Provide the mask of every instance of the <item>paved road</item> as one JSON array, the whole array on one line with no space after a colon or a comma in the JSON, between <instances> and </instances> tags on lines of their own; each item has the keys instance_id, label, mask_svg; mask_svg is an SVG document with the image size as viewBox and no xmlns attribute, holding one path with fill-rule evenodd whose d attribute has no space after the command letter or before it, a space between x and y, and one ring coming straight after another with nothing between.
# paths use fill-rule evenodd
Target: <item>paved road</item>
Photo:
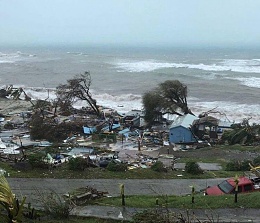
<instances>
[{"instance_id":1,"label":"paved road","mask_svg":"<svg viewBox=\"0 0 260 223\"><path fill-rule=\"evenodd\" d=\"M92 179L88 180L84 179L54 179L32 178L27 179L25 178L7 178L8 181L14 193L19 196L27 196L29 200L34 197L36 190L41 191L48 191L53 190L60 194L68 193L80 187L90 186L100 191L108 192L110 196L120 196L119 184L125 184L125 195L155 195L157 194L162 195L183 195L190 194L191 190L190 186L194 185L197 191L205 188L208 186L214 185L224 180L220 178L216 179L158 179L143 179L139 180L133 179Z\"/></svg>"},{"instance_id":2,"label":"paved road","mask_svg":"<svg viewBox=\"0 0 260 223\"><path fill-rule=\"evenodd\" d=\"M34 178L7 178L10 185L14 194L15 194L20 198L26 196L26 202L32 203L37 208L37 204L41 204L37 201L40 199L39 192L49 194L52 190L59 194L63 194L74 191L76 189L82 187L91 186L99 191L108 192L108 196L120 196L120 190L119 185L124 183L125 189L125 195L183 195L190 194L191 190L190 186L194 185L197 191L199 191L207 187L207 186L214 185L222 181L223 179L180 179L150 179L123 179L125 180L119 179L56 179Z\"/></svg>"}]
</instances>

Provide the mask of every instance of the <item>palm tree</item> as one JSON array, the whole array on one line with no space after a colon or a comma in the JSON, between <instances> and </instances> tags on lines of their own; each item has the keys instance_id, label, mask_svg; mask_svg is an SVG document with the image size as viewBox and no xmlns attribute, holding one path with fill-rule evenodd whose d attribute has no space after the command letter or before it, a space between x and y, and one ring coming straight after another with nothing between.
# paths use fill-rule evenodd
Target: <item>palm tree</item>
<instances>
[{"instance_id":1,"label":"palm tree","mask_svg":"<svg viewBox=\"0 0 260 223\"><path fill-rule=\"evenodd\" d=\"M0 215L2 220L7 223L16 223L21 222L23 205L24 205L26 197L25 199L25 196L22 200L22 202L20 205L18 200L12 192L12 191L4 175L1 175L0 178L0 206L2 206L6 212L7 213L1 212Z\"/></svg>"}]
</instances>

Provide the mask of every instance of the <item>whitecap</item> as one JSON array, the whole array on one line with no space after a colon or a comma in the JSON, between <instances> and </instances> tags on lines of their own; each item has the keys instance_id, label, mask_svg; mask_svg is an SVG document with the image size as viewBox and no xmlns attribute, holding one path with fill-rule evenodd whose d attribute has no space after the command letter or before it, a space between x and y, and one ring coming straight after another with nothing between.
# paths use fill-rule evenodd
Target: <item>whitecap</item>
<instances>
[{"instance_id":1,"label":"whitecap","mask_svg":"<svg viewBox=\"0 0 260 223\"><path fill-rule=\"evenodd\" d=\"M188 104L192 112L197 116L202 113L211 110L215 108L214 112L217 111L220 113L213 113L214 117L219 118L223 120L225 119L232 122L241 122L245 118L251 117L250 122L253 123L259 123L260 109L260 105L243 104L227 101L202 101L198 98L194 97L188 97ZM113 109L121 113L125 113L131 110L139 110L143 109L142 99L142 95L130 94L112 95L107 93L103 94L100 94L94 91L91 91L93 98L97 100L97 104L105 107ZM27 95L31 97L33 101L39 99L46 100L44 99L52 100L56 99L55 88L42 88L18 86L13 87L23 87ZM87 103L83 101L77 101L74 105L74 107L79 108L87 106ZM258 81L260 82L260 78Z\"/></svg>"},{"instance_id":2,"label":"whitecap","mask_svg":"<svg viewBox=\"0 0 260 223\"><path fill-rule=\"evenodd\" d=\"M260 88L260 78L256 77L240 77L236 78L227 78L230 79L236 80L240 81L241 85L244 85L250 87L256 88Z\"/></svg>"},{"instance_id":3,"label":"whitecap","mask_svg":"<svg viewBox=\"0 0 260 223\"><path fill-rule=\"evenodd\" d=\"M243 60L227 59L229 60L225 60L218 62L220 63L206 64L201 63L197 64L183 63L165 62L161 62L153 60L131 61L120 61L112 64L116 66L118 72L149 72L154 71L158 69L169 68L181 68L196 69L208 71L231 71L235 72L256 73L260 73L260 61L252 60Z\"/></svg>"},{"instance_id":4,"label":"whitecap","mask_svg":"<svg viewBox=\"0 0 260 223\"><path fill-rule=\"evenodd\" d=\"M260 124L259 118L260 114L260 105L241 104L233 102L219 101L213 101L209 102L190 102L189 105L192 111L197 115L202 114L200 113L206 112L212 109L216 112L212 114L214 117L232 122L239 122L243 121L244 118L250 118L250 123L256 123Z\"/></svg>"},{"instance_id":5,"label":"whitecap","mask_svg":"<svg viewBox=\"0 0 260 223\"><path fill-rule=\"evenodd\" d=\"M5 64L14 63L14 61L12 61L0 60L0 63Z\"/></svg>"}]
</instances>

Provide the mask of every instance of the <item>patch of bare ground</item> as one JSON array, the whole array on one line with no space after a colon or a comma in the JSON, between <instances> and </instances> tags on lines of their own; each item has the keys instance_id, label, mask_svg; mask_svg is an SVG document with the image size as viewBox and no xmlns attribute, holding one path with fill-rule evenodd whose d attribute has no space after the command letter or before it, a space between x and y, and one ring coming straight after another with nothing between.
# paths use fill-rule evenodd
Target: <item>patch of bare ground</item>
<instances>
[{"instance_id":1,"label":"patch of bare ground","mask_svg":"<svg viewBox=\"0 0 260 223\"><path fill-rule=\"evenodd\" d=\"M197 160L201 159L210 160L239 160L252 160L257 157L260 156L260 150L256 151L252 149L252 151L250 151L250 149L243 151L234 149L230 149L226 148L225 149L215 146L217 147L207 147L199 149L192 149L184 151L181 150L175 151L173 149L169 149L169 154L173 155L177 158L188 158ZM166 148L162 148L159 150L159 154L166 154L168 153L168 149Z\"/></svg>"}]
</instances>

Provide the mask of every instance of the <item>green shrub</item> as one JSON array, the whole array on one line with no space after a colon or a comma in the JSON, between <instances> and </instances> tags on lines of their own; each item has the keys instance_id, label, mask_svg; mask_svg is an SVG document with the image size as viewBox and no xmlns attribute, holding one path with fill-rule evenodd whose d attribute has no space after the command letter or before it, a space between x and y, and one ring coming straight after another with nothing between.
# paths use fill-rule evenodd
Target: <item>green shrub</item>
<instances>
[{"instance_id":1,"label":"green shrub","mask_svg":"<svg viewBox=\"0 0 260 223\"><path fill-rule=\"evenodd\" d=\"M241 163L241 171L249 171L250 169L249 163L251 163L251 161L249 160L243 160Z\"/></svg>"},{"instance_id":2,"label":"green shrub","mask_svg":"<svg viewBox=\"0 0 260 223\"><path fill-rule=\"evenodd\" d=\"M75 157L77 158L73 158L69 159L68 166L70 170L79 170L83 171L85 168L89 167L88 159L85 159L81 157Z\"/></svg>"},{"instance_id":3,"label":"green shrub","mask_svg":"<svg viewBox=\"0 0 260 223\"><path fill-rule=\"evenodd\" d=\"M185 166L185 170L186 172L191 174L198 175L203 173L203 170L199 167L198 163L197 163L193 161L188 161L190 162L187 162Z\"/></svg>"},{"instance_id":4,"label":"green shrub","mask_svg":"<svg viewBox=\"0 0 260 223\"><path fill-rule=\"evenodd\" d=\"M255 158L254 158L253 162L254 166L259 166L260 164L260 156L259 156Z\"/></svg>"},{"instance_id":5,"label":"green shrub","mask_svg":"<svg viewBox=\"0 0 260 223\"><path fill-rule=\"evenodd\" d=\"M166 172L166 168L165 168L163 163L160 161L156 161L151 167L151 168L153 171L162 172Z\"/></svg>"},{"instance_id":6,"label":"green shrub","mask_svg":"<svg viewBox=\"0 0 260 223\"><path fill-rule=\"evenodd\" d=\"M113 171L117 172L126 171L127 169L127 164L122 163L118 163L112 160L108 165L107 168L109 171Z\"/></svg>"},{"instance_id":7,"label":"green shrub","mask_svg":"<svg viewBox=\"0 0 260 223\"><path fill-rule=\"evenodd\" d=\"M32 167L33 168L40 168L47 169L49 168L49 164L43 161L43 159L45 156L43 153L39 152L38 153L30 154L28 156L28 161Z\"/></svg>"},{"instance_id":8,"label":"green shrub","mask_svg":"<svg viewBox=\"0 0 260 223\"><path fill-rule=\"evenodd\" d=\"M231 161L227 163L226 166L225 170L230 171L239 171L240 169L240 165L238 161Z\"/></svg>"},{"instance_id":9,"label":"green shrub","mask_svg":"<svg viewBox=\"0 0 260 223\"><path fill-rule=\"evenodd\" d=\"M227 163L225 170L228 171L246 171L250 170L250 168L249 163L252 161L248 160L239 161L235 160L237 161L231 161Z\"/></svg>"}]
</instances>

